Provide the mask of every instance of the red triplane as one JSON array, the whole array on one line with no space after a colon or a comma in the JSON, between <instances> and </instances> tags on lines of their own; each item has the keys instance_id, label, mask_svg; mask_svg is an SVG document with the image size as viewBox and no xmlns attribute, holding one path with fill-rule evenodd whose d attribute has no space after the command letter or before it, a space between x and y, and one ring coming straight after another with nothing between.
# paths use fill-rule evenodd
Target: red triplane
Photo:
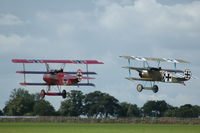
<instances>
[{"instance_id":1,"label":"red triplane","mask_svg":"<svg viewBox=\"0 0 200 133\"><path fill-rule=\"evenodd\" d=\"M90 79L96 79L94 78L89 77L89 75L94 75L98 73L88 71L88 64L103 64L103 62L100 62L96 60L36 60L16 59L12 59L12 62L15 63L22 63L23 65L23 71L16 71L16 73L24 74L24 82L19 84L23 85L42 86L47 86L47 88L46 93L44 89L41 90L40 96L44 99L45 95L52 96L61 96L64 98L66 98L66 90L62 90L62 93L61 90L61 86L95 86L95 84L89 82ZM86 66L86 72L82 72L81 68L76 71L78 72L65 72L63 71L66 63L77 64L85 64ZM26 71L25 68L25 64L27 63L41 63L45 64L46 68L47 71ZM46 82L42 83L30 83L26 82L26 74L43 74L43 80ZM51 69L50 68L48 63L59 63L63 64L62 66L59 70L55 70ZM58 92L50 92L51 90L51 86L57 86L58 90ZM86 79L87 81L87 83L79 83L83 80L81 79ZM82 76L85 75L87 76Z\"/></svg>"}]
</instances>

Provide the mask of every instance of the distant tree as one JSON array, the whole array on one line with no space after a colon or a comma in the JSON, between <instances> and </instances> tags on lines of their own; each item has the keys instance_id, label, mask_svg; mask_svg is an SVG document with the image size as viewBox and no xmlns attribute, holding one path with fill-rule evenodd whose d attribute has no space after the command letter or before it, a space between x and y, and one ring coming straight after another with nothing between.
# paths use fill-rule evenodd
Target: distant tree
<instances>
[{"instance_id":1,"label":"distant tree","mask_svg":"<svg viewBox=\"0 0 200 133\"><path fill-rule=\"evenodd\" d=\"M96 91L85 95L84 104L84 111L85 115L92 117L104 117L117 116L119 111L118 111L120 106L118 100L112 96L108 95L110 94L103 93L99 91Z\"/></svg>"},{"instance_id":2,"label":"distant tree","mask_svg":"<svg viewBox=\"0 0 200 133\"><path fill-rule=\"evenodd\" d=\"M3 114L2 110L0 110L0 116L4 115Z\"/></svg>"},{"instance_id":3,"label":"distant tree","mask_svg":"<svg viewBox=\"0 0 200 133\"><path fill-rule=\"evenodd\" d=\"M186 104L182 106L180 106L180 107L177 111L176 113L177 117L192 118L200 116L199 115L198 108L195 106L190 105L192 104Z\"/></svg>"},{"instance_id":4,"label":"distant tree","mask_svg":"<svg viewBox=\"0 0 200 133\"><path fill-rule=\"evenodd\" d=\"M126 102L122 102L121 104L120 102L120 106L119 117L139 117L140 115L140 110L135 103L134 105Z\"/></svg>"},{"instance_id":5,"label":"distant tree","mask_svg":"<svg viewBox=\"0 0 200 133\"><path fill-rule=\"evenodd\" d=\"M142 109L145 116L161 117L164 116L165 111L167 111L171 106L167 104L164 100L160 101L148 101L143 105Z\"/></svg>"},{"instance_id":6,"label":"distant tree","mask_svg":"<svg viewBox=\"0 0 200 133\"><path fill-rule=\"evenodd\" d=\"M61 115L68 116L80 116L82 114L83 106L83 100L84 96L82 92L81 91L73 90L67 94L67 99L61 103L61 105L59 111Z\"/></svg>"},{"instance_id":7,"label":"distant tree","mask_svg":"<svg viewBox=\"0 0 200 133\"><path fill-rule=\"evenodd\" d=\"M36 102L33 108L33 113L34 115L45 116L51 116L55 114L55 109L54 108L48 101L44 100L40 100Z\"/></svg>"},{"instance_id":8,"label":"distant tree","mask_svg":"<svg viewBox=\"0 0 200 133\"><path fill-rule=\"evenodd\" d=\"M171 108L172 108L172 106L168 104L163 100L159 101L156 102L157 108L158 112L159 110L159 115L157 116L162 117L163 117L165 112L166 111Z\"/></svg>"},{"instance_id":9,"label":"distant tree","mask_svg":"<svg viewBox=\"0 0 200 133\"><path fill-rule=\"evenodd\" d=\"M178 107L173 107L169 108L169 109L165 111L164 116L167 117L177 117L177 113Z\"/></svg>"},{"instance_id":10,"label":"distant tree","mask_svg":"<svg viewBox=\"0 0 200 133\"><path fill-rule=\"evenodd\" d=\"M10 95L10 100L14 99L18 97L29 97L30 95L28 91L23 89L24 88L15 89L17 88L13 89Z\"/></svg>"},{"instance_id":11,"label":"distant tree","mask_svg":"<svg viewBox=\"0 0 200 133\"><path fill-rule=\"evenodd\" d=\"M197 109L198 115L199 117L200 115L200 106L196 105L193 106L196 111Z\"/></svg>"},{"instance_id":12,"label":"distant tree","mask_svg":"<svg viewBox=\"0 0 200 133\"><path fill-rule=\"evenodd\" d=\"M33 107L36 100L36 95L32 94L29 94L28 91L21 88L17 89L14 89L11 93L9 101L7 101L5 106L3 110L5 115L15 115L13 116L27 115L27 114L31 115L33 111Z\"/></svg>"}]
</instances>

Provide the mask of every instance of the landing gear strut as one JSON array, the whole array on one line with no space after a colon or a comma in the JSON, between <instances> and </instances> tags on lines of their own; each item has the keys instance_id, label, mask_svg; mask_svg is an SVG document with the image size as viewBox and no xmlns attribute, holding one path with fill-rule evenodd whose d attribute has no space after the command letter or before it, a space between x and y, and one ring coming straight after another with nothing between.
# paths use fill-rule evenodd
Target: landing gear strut
<instances>
[{"instance_id":1,"label":"landing gear strut","mask_svg":"<svg viewBox=\"0 0 200 133\"><path fill-rule=\"evenodd\" d=\"M62 98L66 98L66 93L67 95L66 90L63 90L61 94L61 92L57 93L51 93L53 92L49 93L51 92L45 92L45 90L41 90L40 95L40 96L42 99L46 96L44 95L53 96L62 96Z\"/></svg>"},{"instance_id":2,"label":"landing gear strut","mask_svg":"<svg viewBox=\"0 0 200 133\"><path fill-rule=\"evenodd\" d=\"M41 89L40 96L42 99L44 98L46 94L44 88L42 91Z\"/></svg>"},{"instance_id":3,"label":"landing gear strut","mask_svg":"<svg viewBox=\"0 0 200 133\"><path fill-rule=\"evenodd\" d=\"M144 89L147 90L151 90L155 93L159 92L158 91L158 86L157 85L153 85L153 87L144 87L143 85L139 84L137 86L137 91L140 92Z\"/></svg>"}]
</instances>

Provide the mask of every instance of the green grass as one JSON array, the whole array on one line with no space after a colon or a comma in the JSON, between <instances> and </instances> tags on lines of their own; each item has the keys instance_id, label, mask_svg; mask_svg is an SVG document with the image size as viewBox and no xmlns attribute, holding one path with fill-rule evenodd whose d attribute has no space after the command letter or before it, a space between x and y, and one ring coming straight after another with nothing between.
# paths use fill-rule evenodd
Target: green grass
<instances>
[{"instance_id":1,"label":"green grass","mask_svg":"<svg viewBox=\"0 0 200 133\"><path fill-rule=\"evenodd\" d=\"M200 133L200 125L170 125L150 124L93 124L69 123L24 123L16 122L18 123L11 122L9 123L0 123L0 133Z\"/></svg>"}]
</instances>

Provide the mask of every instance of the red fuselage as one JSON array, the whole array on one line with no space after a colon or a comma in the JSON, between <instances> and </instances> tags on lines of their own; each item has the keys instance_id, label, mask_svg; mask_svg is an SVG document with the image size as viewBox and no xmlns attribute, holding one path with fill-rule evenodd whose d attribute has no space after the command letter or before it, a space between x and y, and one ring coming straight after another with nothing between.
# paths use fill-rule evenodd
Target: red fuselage
<instances>
[{"instance_id":1,"label":"red fuselage","mask_svg":"<svg viewBox=\"0 0 200 133\"><path fill-rule=\"evenodd\" d=\"M81 81L77 78L73 78L75 77L68 74L65 74L61 72L60 73L54 74L44 74L43 79L48 85L74 85L78 83L79 82ZM70 80L70 77L74 77L72 78Z\"/></svg>"}]
</instances>

